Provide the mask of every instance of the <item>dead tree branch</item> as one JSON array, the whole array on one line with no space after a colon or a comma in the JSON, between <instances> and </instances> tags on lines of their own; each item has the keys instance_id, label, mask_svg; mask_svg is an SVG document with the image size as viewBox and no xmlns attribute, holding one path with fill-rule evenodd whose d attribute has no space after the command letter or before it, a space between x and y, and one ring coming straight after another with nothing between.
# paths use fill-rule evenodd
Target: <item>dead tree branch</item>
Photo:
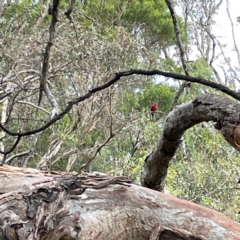
<instances>
[{"instance_id":1,"label":"dead tree branch","mask_svg":"<svg viewBox=\"0 0 240 240\"><path fill-rule=\"evenodd\" d=\"M228 143L240 152L239 142L240 136L238 129L240 108L239 104L227 98L217 95L209 94L200 96L193 100L185 104L180 105L167 115L163 128L163 132L156 147L149 156L145 159L145 162L141 176L141 181L143 186L157 190L162 191L164 190L164 184L168 169L169 163L176 151L182 141L182 136L186 130L199 123L205 121L213 121L216 123L215 128L218 129Z\"/></svg>"},{"instance_id":2,"label":"dead tree branch","mask_svg":"<svg viewBox=\"0 0 240 240\"><path fill-rule=\"evenodd\" d=\"M158 70L142 70L133 70L120 72L116 74L114 78L104 84L90 90L84 95L69 102L65 109L59 114L53 116L50 120L46 122L46 124L38 128L29 131L23 132L13 132L8 129L2 124L0 124L0 128L4 131L11 136L17 136L19 137L31 135L43 131L62 118L65 114L69 113L73 106L89 98L94 94L107 88L114 84L123 77L125 77L137 74L138 75L150 76L159 75L178 80L185 80L189 82L193 82L201 84L215 89L227 94L235 99L240 100L240 94L234 91L223 85L200 78L192 77L173 73L165 72ZM11 148L11 151L1 152L3 154L7 154L14 150L16 146Z\"/></svg>"}]
</instances>

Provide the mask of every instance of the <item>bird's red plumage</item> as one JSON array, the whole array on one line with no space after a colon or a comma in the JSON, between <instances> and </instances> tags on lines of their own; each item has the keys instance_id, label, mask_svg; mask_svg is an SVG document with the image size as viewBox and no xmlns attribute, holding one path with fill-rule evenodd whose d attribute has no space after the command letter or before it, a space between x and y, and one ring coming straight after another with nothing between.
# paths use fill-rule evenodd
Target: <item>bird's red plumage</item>
<instances>
[{"instance_id":1,"label":"bird's red plumage","mask_svg":"<svg viewBox=\"0 0 240 240\"><path fill-rule=\"evenodd\" d=\"M151 106L150 110L151 112L150 120L154 120L155 116L155 112L156 112L158 105L157 107L157 102L154 102Z\"/></svg>"},{"instance_id":2,"label":"bird's red plumage","mask_svg":"<svg viewBox=\"0 0 240 240\"><path fill-rule=\"evenodd\" d=\"M154 112L157 110L157 104L158 103L154 102L151 107L151 111Z\"/></svg>"}]
</instances>

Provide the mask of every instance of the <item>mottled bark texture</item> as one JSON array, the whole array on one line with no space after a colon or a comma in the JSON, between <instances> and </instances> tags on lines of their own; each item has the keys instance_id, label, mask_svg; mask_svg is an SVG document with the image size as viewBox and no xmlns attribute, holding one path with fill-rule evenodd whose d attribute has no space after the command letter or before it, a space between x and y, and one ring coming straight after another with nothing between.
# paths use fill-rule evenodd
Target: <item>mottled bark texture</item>
<instances>
[{"instance_id":1,"label":"mottled bark texture","mask_svg":"<svg viewBox=\"0 0 240 240\"><path fill-rule=\"evenodd\" d=\"M240 149L240 128L238 127L239 123L240 106L237 102L225 97L211 94L207 94L198 97L194 100L178 106L168 114L163 127L163 132L157 145L150 155L145 159L145 163L141 175L141 179L142 185L155 190L163 191L164 187L164 182L166 177L169 164L170 161L174 155L181 142L181 139L185 131L193 126L202 122L212 121L216 123L215 128L219 130L227 142L239 151Z\"/></svg>"},{"instance_id":2,"label":"mottled bark texture","mask_svg":"<svg viewBox=\"0 0 240 240\"><path fill-rule=\"evenodd\" d=\"M122 240L180 240L203 240L207 239L216 240L240 240L240 224L217 212L190 202L156 191L131 184L123 177L112 177L96 174L75 174L51 172L52 173L43 172L33 169L10 167L4 164L0 169L0 240Z\"/></svg>"}]
</instances>

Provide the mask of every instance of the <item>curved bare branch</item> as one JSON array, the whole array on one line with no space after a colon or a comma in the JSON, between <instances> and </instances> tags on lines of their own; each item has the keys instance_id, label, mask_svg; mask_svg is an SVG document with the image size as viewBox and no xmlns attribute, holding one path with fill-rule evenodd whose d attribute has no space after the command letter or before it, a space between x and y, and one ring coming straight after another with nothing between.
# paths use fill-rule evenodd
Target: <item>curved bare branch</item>
<instances>
[{"instance_id":1,"label":"curved bare branch","mask_svg":"<svg viewBox=\"0 0 240 240\"><path fill-rule=\"evenodd\" d=\"M36 129L24 132L12 132L5 127L1 124L0 123L0 128L4 130L8 134L12 136L24 136L31 135L44 130L51 126L54 123L59 120L72 109L73 105L77 104L91 97L92 95L93 94L105 89L114 84L123 77L129 76L137 74L139 75L150 76L158 75L163 76L168 78L172 78L178 80L185 80L189 82L194 82L206 86L213 88L227 94L232 97L238 100L240 100L240 94L234 91L223 85L213 82L207 80L202 78L192 77L184 75L167 72L162 71L158 70L148 70L134 69L136 70L132 70L120 72L115 75L115 77L106 83L90 90L89 91L89 92L84 95L70 101L66 107L62 112L55 116L50 120L43 126Z\"/></svg>"},{"instance_id":2,"label":"curved bare branch","mask_svg":"<svg viewBox=\"0 0 240 240\"><path fill-rule=\"evenodd\" d=\"M69 102L65 109L60 113L55 115L50 119L46 123L46 124L38 128L29 131L23 132L13 132L9 130L2 124L0 124L0 128L8 134L12 136L26 136L34 134L43 131L62 118L65 114L69 113L73 106L91 97L95 93L105 89L114 84L123 77L131 76L136 74L148 76L159 75L178 80L185 80L189 82L193 82L201 84L221 91L238 100L240 100L240 94L230 89L223 85L200 78L192 77L173 73L165 72L157 70L142 70L133 70L121 72L117 73L113 79L104 84L90 90L84 95ZM12 148L12 152L16 146Z\"/></svg>"},{"instance_id":3,"label":"curved bare branch","mask_svg":"<svg viewBox=\"0 0 240 240\"><path fill-rule=\"evenodd\" d=\"M182 140L182 136L186 130L199 123L205 121L212 121L216 122L215 128L219 130L227 142L240 152L240 148L236 142L236 138L240 138L239 134L235 131L239 123L240 105L237 103L227 98L220 96L211 94L207 94L198 97L192 101L181 105L168 114L164 125L162 134L156 147L152 152L145 160L145 162L141 176L141 181L143 186L161 191L164 191L164 182L166 177L169 164L170 161L174 155Z\"/></svg>"}]
</instances>

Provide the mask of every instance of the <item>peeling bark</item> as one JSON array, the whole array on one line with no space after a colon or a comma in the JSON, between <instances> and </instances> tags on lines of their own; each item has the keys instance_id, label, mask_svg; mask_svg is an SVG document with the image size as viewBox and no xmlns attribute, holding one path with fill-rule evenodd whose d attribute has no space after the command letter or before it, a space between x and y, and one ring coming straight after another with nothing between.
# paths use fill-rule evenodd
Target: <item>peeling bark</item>
<instances>
[{"instance_id":1,"label":"peeling bark","mask_svg":"<svg viewBox=\"0 0 240 240\"><path fill-rule=\"evenodd\" d=\"M239 145L240 141L240 129L238 126L239 123L240 105L229 98L211 94L207 94L198 97L188 103L177 106L173 111L169 113L165 121L162 135L156 147L149 156L145 159L145 163L141 175L141 181L143 186L156 190L163 191L169 163L175 153L181 142L182 137L185 131L195 125L205 121L211 121L216 122L215 128L218 129L228 143L239 151L240 149Z\"/></svg>"},{"instance_id":2,"label":"peeling bark","mask_svg":"<svg viewBox=\"0 0 240 240\"><path fill-rule=\"evenodd\" d=\"M240 240L240 224L217 212L190 202L185 201L163 193L131 184L125 177L114 177L98 174L75 174L51 172L42 172L35 169L12 167L5 165L0 168L0 187L1 191L0 200L0 240L15 240L19 239L30 240L91 240L111 240L115 239L126 240L136 239L140 240L153 239L163 240L167 239L200 240L206 239L217 240Z\"/></svg>"}]
</instances>

